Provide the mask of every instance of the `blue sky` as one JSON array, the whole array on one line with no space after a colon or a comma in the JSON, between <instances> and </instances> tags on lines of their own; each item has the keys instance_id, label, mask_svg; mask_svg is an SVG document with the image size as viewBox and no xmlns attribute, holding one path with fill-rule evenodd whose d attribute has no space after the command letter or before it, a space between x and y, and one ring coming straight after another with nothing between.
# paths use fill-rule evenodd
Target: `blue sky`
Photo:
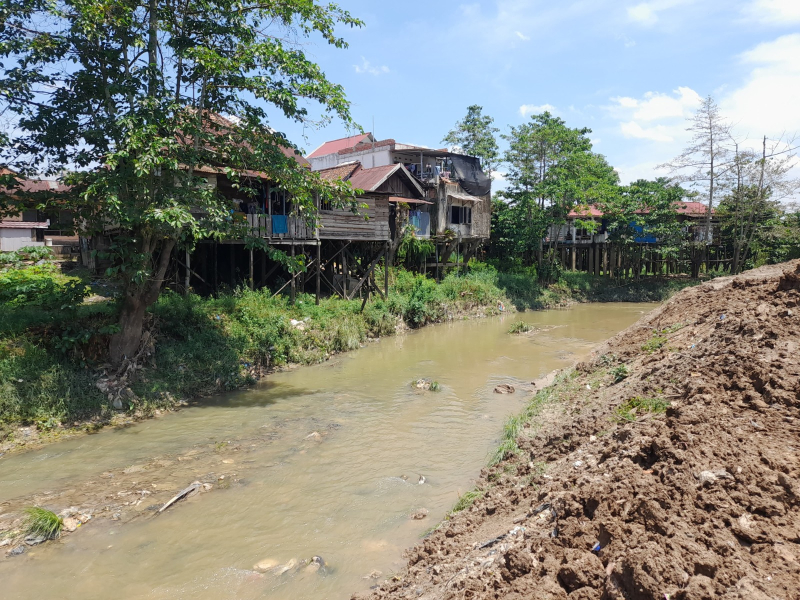
<instances>
[{"instance_id":1,"label":"blue sky","mask_svg":"<svg viewBox=\"0 0 800 600\"><path fill-rule=\"evenodd\" d=\"M367 23L361 30L341 30L351 47L341 51L312 41L305 49L333 81L344 85L357 122L369 131L374 120L376 137L435 147L471 104L481 104L502 131L546 107L574 127L591 127L595 150L606 155L625 181L658 175L654 167L678 154L688 138L685 118L693 113L701 97L711 94L734 125L738 137L751 139L800 132L800 0L581 0L573 1L507 0L464 2L447 0L394 2L339 0L340 5ZM308 152L324 141L350 134L337 121L320 130L305 129L277 118L271 123Z\"/></svg>"}]
</instances>

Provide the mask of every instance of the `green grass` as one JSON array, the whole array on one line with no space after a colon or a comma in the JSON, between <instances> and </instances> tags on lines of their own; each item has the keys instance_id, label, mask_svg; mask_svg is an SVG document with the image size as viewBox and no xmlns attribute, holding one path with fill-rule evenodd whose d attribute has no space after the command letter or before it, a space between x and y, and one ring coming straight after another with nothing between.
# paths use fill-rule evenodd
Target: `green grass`
<instances>
[{"instance_id":1,"label":"green grass","mask_svg":"<svg viewBox=\"0 0 800 600\"><path fill-rule=\"evenodd\" d=\"M483 496L485 492L481 490L472 490L462 494L450 512L450 515L458 513L469 508L479 499Z\"/></svg>"},{"instance_id":2,"label":"green grass","mask_svg":"<svg viewBox=\"0 0 800 600\"><path fill-rule=\"evenodd\" d=\"M634 421L640 415L649 413L658 414L665 413L670 403L659 397L639 397L637 396L626 401L618 407L615 411L616 416L623 421Z\"/></svg>"},{"instance_id":3,"label":"green grass","mask_svg":"<svg viewBox=\"0 0 800 600\"><path fill-rule=\"evenodd\" d=\"M293 306L286 296L272 297L269 290L253 291L240 289L214 297L182 296L166 291L151 310L156 353L130 385L137 398L125 405L128 412L143 414L186 400L247 386L269 369L291 364L319 364L336 353L357 349L373 337L393 335L400 324L416 329L429 323L480 315L495 315L518 308L543 308L563 305L573 300L606 299L605 292L616 283L607 278L594 278L581 273L564 273L558 284L541 288L531 268L499 273L492 265L472 262L467 275L448 274L440 283L401 269L390 269L390 293L386 299L375 298L361 311L361 300L322 299L318 307L311 295L300 294ZM112 299L96 304L76 304L62 308L61 297L71 289L78 301L89 281L88 274L66 276L50 264L35 266L12 266L4 268L5 301L0 300L0 437L10 435L17 424L34 424L43 430L93 419L103 421L114 414L108 398L95 387L116 322L116 304ZM504 441L503 454L517 451L512 441ZM667 283L658 298L671 293L677 284ZM527 324L514 324L522 331ZM624 298L642 300L640 296Z\"/></svg>"},{"instance_id":4,"label":"green grass","mask_svg":"<svg viewBox=\"0 0 800 600\"><path fill-rule=\"evenodd\" d=\"M667 338L654 332L650 339L649 339L641 346L641 350L647 354L652 354L663 347L668 342Z\"/></svg>"},{"instance_id":5,"label":"green grass","mask_svg":"<svg viewBox=\"0 0 800 600\"><path fill-rule=\"evenodd\" d=\"M27 534L48 539L54 539L60 536L61 531L63 527L63 520L51 511L43 508L33 506L25 509L26 517L25 525Z\"/></svg>"},{"instance_id":6,"label":"green grass","mask_svg":"<svg viewBox=\"0 0 800 600\"><path fill-rule=\"evenodd\" d=\"M512 323L508 331L509 334L519 334L526 333L532 330L532 326L528 323L524 321L519 320Z\"/></svg>"},{"instance_id":7,"label":"green grass","mask_svg":"<svg viewBox=\"0 0 800 600\"><path fill-rule=\"evenodd\" d=\"M630 369L625 365L618 365L611 370L611 374L614 379L614 383L618 383L630 376Z\"/></svg>"}]
</instances>

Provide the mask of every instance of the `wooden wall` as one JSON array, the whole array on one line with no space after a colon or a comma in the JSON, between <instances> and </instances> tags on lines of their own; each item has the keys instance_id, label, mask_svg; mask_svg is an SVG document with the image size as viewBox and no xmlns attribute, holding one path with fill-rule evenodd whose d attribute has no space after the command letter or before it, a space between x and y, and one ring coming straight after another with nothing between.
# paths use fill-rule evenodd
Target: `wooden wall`
<instances>
[{"instance_id":1,"label":"wooden wall","mask_svg":"<svg viewBox=\"0 0 800 600\"><path fill-rule=\"evenodd\" d=\"M386 241L390 240L389 223L389 205L387 196L365 195L358 197L359 202L368 206L359 210L359 214L355 215L348 210L337 209L320 211L320 226L319 235L320 239L375 240Z\"/></svg>"}]
</instances>

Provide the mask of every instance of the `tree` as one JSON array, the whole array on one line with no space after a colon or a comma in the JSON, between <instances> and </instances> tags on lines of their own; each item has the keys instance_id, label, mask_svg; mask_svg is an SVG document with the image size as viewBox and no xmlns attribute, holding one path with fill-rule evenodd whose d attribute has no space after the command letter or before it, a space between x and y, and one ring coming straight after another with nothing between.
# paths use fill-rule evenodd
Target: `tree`
<instances>
[{"instance_id":1,"label":"tree","mask_svg":"<svg viewBox=\"0 0 800 600\"><path fill-rule=\"evenodd\" d=\"M608 242L616 248L617 256L640 244L637 240L646 237L651 237L657 240L659 251L662 257L676 258L682 243L682 233L681 226L677 219L677 205L686 193L681 187L671 183L667 178L659 178L653 181L640 179L627 186L620 187L617 195L598 202L598 207L603 213L608 233ZM634 273L639 274L640 268L634 267Z\"/></svg>"},{"instance_id":2,"label":"tree","mask_svg":"<svg viewBox=\"0 0 800 600\"><path fill-rule=\"evenodd\" d=\"M145 311L157 300L174 247L190 248L198 238L250 235L230 221L230 204L194 174L199 166L215 166L245 193L255 194L258 187L251 174L263 174L291 194L298 213L313 221L317 196L338 206L352 206L349 185L328 183L299 165L282 147L292 147L283 135L268 128L268 113L280 113L297 121L313 124L306 105L313 102L321 108L323 122L335 117L352 124L343 88L328 81L321 69L306 56L300 43L314 34L339 49L347 45L335 32L339 25L358 27L362 23L334 4L324 5L314 0L89 0L6 0L0 12L0 66L5 70L0 86L0 108L17 114L18 135L1 151L0 160L19 172L56 174L70 169L72 207L87 234L114 232L109 273L121 285L119 332L112 337L109 354L115 365L134 355L141 340ZM7 212L21 209L6 198L0 208ZM283 254L265 247L277 259L287 260ZM251 246L264 241L249 239Z\"/></svg>"},{"instance_id":3,"label":"tree","mask_svg":"<svg viewBox=\"0 0 800 600\"><path fill-rule=\"evenodd\" d=\"M780 201L790 197L800 188L800 182L789 177L795 158L793 143L780 140L768 142L766 135L762 140L761 153L748 149L741 149L739 142L734 142L733 178L728 193L719 205L723 239L733 246L732 273L738 273L744 264L753 245L760 242L764 244L770 235L766 232L774 227L780 227Z\"/></svg>"},{"instance_id":4,"label":"tree","mask_svg":"<svg viewBox=\"0 0 800 600\"><path fill-rule=\"evenodd\" d=\"M482 113L483 107L476 105L472 105L467 108L467 114L445 137L442 141L450 146L467 155L478 157L481 161L482 170L489 176L496 170L499 154L499 150L495 134L500 130L492 126L494 119Z\"/></svg>"},{"instance_id":5,"label":"tree","mask_svg":"<svg viewBox=\"0 0 800 600\"><path fill-rule=\"evenodd\" d=\"M508 165L507 179L510 186L501 195L512 207L512 213L519 224L514 228L523 238L524 255L529 262L534 252L542 256L542 241L551 226L562 227L571 209L578 205L592 204L617 193L618 176L603 156L592 152L592 144L588 137L591 130L587 128L569 128L563 120L546 112L532 117L530 121L519 126L510 128L509 134L502 136L510 144L503 161Z\"/></svg>"},{"instance_id":6,"label":"tree","mask_svg":"<svg viewBox=\"0 0 800 600\"><path fill-rule=\"evenodd\" d=\"M713 238L711 223L716 193L724 183L732 168L731 150L729 145L731 140L731 126L722 116L716 103L710 95L704 99L696 112L690 119L690 125L687 129L692 135L688 145L681 154L670 162L657 166L668 169L674 182L680 184L689 184L705 197L707 207L703 240L700 244L692 244L690 248L692 257L692 276L697 277L707 249Z\"/></svg>"}]
</instances>

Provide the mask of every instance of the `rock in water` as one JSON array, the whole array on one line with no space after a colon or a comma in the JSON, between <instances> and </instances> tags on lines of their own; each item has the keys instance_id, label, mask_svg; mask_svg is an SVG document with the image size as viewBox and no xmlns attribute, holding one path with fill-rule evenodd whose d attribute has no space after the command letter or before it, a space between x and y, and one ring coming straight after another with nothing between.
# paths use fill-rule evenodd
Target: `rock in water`
<instances>
[{"instance_id":1,"label":"rock in water","mask_svg":"<svg viewBox=\"0 0 800 600\"><path fill-rule=\"evenodd\" d=\"M500 384L494 388L494 393L503 394L511 394L515 393L515 388L508 384Z\"/></svg>"}]
</instances>

